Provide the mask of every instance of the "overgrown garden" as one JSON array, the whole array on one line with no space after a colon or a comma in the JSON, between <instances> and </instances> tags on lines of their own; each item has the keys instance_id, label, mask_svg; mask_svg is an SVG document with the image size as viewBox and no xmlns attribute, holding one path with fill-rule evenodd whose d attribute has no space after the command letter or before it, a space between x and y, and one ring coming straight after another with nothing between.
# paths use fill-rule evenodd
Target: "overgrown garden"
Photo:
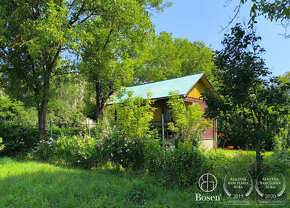
<instances>
[{"instance_id":1,"label":"overgrown garden","mask_svg":"<svg viewBox=\"0 0 290 208\"><path fill-rule=\"evenodd\" d=\"M289 182L289 73L273 78L262 57L264 50L259 44L261 38L256 35L253 21L247 28L237 24L223 40L224 49L215 52L200 42L191 42L186 39L173 38L171 34L164 32L156 36L150 17L154 12L162 12L170 3L160 0L124 1L79 1L4 1L0 2L0 155L25 160L35 160L65 167L83 169L92 171L109 170L150 179L152 183L167 187L186 190L186 194L198 191L198 178L205 173L213 173L220 182L228 172L234 170L247 171L254 180L260 173L269 172L284 174ZM163 143L158 129L152 122L154 113L153 100L136 97L131 92L123 102L117 102L116 97L123 95L123 87L180 77L197 73L205 74L216 90L205 92L202 96L208 107L205 111L197 104L186 107L183 100L175 92L171 92L168 104L174 122L169 123L168 129L173 133L174 143L167 145ZM218 145L209 150L200 146L203 133L211 126L209 119L218 121ZM152 198L153 193L143 183L132 187L124 196L136 201L140 205L146 205L146 197ZM217 192L223 189L222 184L218 184ZM261 6L252 11L254 16ZM90 176L90 172L78 170ZM153 185L152 189L160 190Z\"/></svg>"}]
</instances>

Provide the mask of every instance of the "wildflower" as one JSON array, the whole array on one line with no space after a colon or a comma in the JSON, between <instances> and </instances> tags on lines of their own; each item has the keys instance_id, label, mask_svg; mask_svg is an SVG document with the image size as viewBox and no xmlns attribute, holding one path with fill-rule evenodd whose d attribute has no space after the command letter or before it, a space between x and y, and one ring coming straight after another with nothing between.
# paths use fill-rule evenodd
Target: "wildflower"
<instances>
[{"instance_id":1,"label":"wildflower","mask_svg":"<svg viewBox=\"0 0 290 208\"><path fill-rule=\"evenodd\" d=\"M224 149L227 150L227 148Z\"/></svg>"},{"instance_id":2,"label":"wildflower","mask_svg":"<svg viewBox=\"0 0 290 208\"><path fill-rule=\"evenodd\" d=\"M80 163L80 160L76 161L79 163Z\"/></svg>"},{"instance_id":3,"label":"wildflower","mask_svg":"<svg viewBox=\"0 0 290 208\"><path fill-rule=\"evenodd\" d=\"M105 149L102 147L101 150L102 151Z\"/></svg>"},{"instance_id":4,"label":"wildflower","mask_svg":"<svg viewBox=\"0 0 290 208\"><path fill-rule=\"evenodd\" d=\"M254 163L251 162L248 164L252 165Z\"/></svg>"},{"instance_id":5,"label":"wildflower","mask_svg":"<svg viewBox=\"0 0 290 208\"><path fill-rule=\"evenodd\" d=\"M213 145L213 149L216 149L218 147L214 146Z\"/></svg>"},{"instance_id":6,"label":"wildflower","mask_svg":"<svg viewBox=\"0 0 290 208\"><path fill-rule=\"evenodd\" d=\"M233 146L228 146L228 149L233 149L235 147Z\"/></svg>"},{"instance_id":7,"label":"wildflower","mask_svg":"<svg viewBox=\"0 0 290 208\"><path fill-rule=\"evenodd\" d=\"M219 136L223 136L221 137L226 136L222 133L219 133Z\"/></svg>"}]
</instances>

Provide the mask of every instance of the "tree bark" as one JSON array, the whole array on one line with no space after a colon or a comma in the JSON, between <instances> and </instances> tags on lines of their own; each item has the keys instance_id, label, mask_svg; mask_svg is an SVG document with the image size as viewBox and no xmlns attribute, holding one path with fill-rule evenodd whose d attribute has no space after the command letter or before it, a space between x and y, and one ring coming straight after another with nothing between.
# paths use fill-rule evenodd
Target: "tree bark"
<instances>
[{"instance_id":1,"label":"tree bark","mask_svg":"<svg viewBox=\"0 0 290 208\"><path fill-rule=\"evenodd\" d=\"M96 89L96 103L95 114L96 112L95 119L97 121L101 121L103 117L104 113L104 105L102 104L103 102L102 100L104 99L103 96L100 84L98 83L100 82L96 82L95 91Z\"/></svg>"},{"instance_id":2,"label":"tree bark","mask_svg":"<svg viewBox=\"0 0 290 208\"><path fill-rule=\"evenodd\" d=\"M47 108L49 97L49 81L47 81L46 83L45 81L44 94L43 98L42 100L37 109L38 109L38 124L39 136L39 140L42 141L46 139L46 128L47 112Z\"/></svg>"},{"instance_id":3,"label":"tree bark","mask_svg":"<svg viewBox=\"0 0 290 208\"><path fill-rule=\"evenodd\" d=\"M96 95L95 102L96 100L95 113L95 120L97 121L101 121L103 120L105 105L108 98L112 95L114 91L112 86L108 84L108 86L102 87L100 83L101 82L96 82L95 89Z\"/></svg>"},{"instance_id":4,"label":"tree bark","mask_svg":"<svg viewBox=\"0 0 290 208\"><path fill-rule=\"evenodd\" d=\"M261 152L260 145L259 143L261 142L257 142L256 147L256 177L260 174L261 170Z\"/></svg>"},{"instance_id":5,"label":"tree bark","mask_svg":"<svg viewBox=\"0 0 290 208\"><path fill-rule=\"evenodd\" d=\"M263 163L261 155L261 135L260 128L257 133L259 134L256 135L258 139L257 138L256 146L255 151L256 149L256 177L258 177L258 175L262 173L262 163Z\"/></svg>"}]
</instances>

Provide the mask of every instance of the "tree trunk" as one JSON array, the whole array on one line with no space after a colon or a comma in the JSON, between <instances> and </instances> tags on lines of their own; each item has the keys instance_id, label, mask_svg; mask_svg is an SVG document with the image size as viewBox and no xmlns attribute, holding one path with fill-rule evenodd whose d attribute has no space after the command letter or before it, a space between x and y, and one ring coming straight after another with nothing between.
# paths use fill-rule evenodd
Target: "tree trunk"
<instances>
[{"instance_id":1,"label":"tree trunk","mask_svg":"<svg viewBox=\"0 0 290 208\"><path fill-rule=\"evenodd\" d=\"M259 141L256 146L256 177L260 174L261 170L261 151Z\"/></svg>"},{"instance_id":2,"label":"tree trunk","mask_svg":"<svg viewBox=\"0 0 290 208\"><path fill-rule=\"evenodd\" d=\"M262 164L263 160L262 162L261 151L261 133L262 132L258 131L256 146L256 177L258 177L258 175L262 173Z\"/></svg>"},{"instance_id":3,"label":"tree trunk","mask_svg":"<svg viewBox=\"0 0 290 208\"><path fill-rule=\"evenodd\" d=\"M102 121L103 119L106 102L114 92L114 88L112 83L105 84L97 81L95 87L96 98L95 99L96 103L95 110L95 120L98 121Z\"/></svg>"},{"instance_id":4,"label":"tree trunk","mask_svg":"<svg viewBox=\"0 0 290 208\"><path fill-rule=\"evenodd\" d=\"M95 114L96 112L95 119L97 121L101 121L103 117L104 113L104 110L103 93L100 85L99 82L96 82L95 91L96 89L96 101Z\"/></svg>"},{"instance_id":5,"label":"tree trunk","mask_svg":"<svg viewBox=\"0 0 290 208\"><path fill-rule=\"evenodd\" d=\"M47 109L49 97L49 84L50 86L49 80L45 80L47 81L44 84L44 93L43 98L41 102L37 108L38 110L38 123L39 137L39 141L42 141L46 139L46 127L47 113Z\"/></svg>"}]
</instances>

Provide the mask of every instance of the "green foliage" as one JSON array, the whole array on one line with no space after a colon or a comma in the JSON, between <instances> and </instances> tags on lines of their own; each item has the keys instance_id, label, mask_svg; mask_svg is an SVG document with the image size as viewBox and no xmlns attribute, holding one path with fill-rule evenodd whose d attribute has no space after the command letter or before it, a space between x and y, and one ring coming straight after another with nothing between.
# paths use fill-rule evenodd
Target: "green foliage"
<instances>
[{"instance_id":1,"label":"green foliage","mask_svg":"<svg viewBox=\"0 0 290 208\"><path fill-rule=\"evenodd\" d=\"M287 144L289 139L288 132L286 129L280 129L280 132L276 135L274 136L273 141L274 148L274 152L280 152L287 149Z\"/></svg>"},{"instance_id":2,"label":"green foliage","mask_svg":"<svg viewBox=\"0 0 290 208\"><path fill-rule=\"evenodd\" d=\"M208 117L219 120L219 131L226 136L221 141L226 141L225 145L230 145L239 146L242 148L249 148L248 144L255 148L259 146L268 149L272 149L272 139L278 132L280 127L284 127L284 117L288 115L287 98L285 94L286 86L280 87L274 81L270 82L265 77L270 74L261 56L265 50L257 42L262 38L256 37L253 25L249 26L249 33L245 32L240 24L237 24L232 30L231 34L226 35L223 44L225 48L217 53L215 59L215 64L217 68L215 72L215 77L217 84L217 93L218 97L209 92L205 93L205 100L208 106L206 113Z\"/></svg>"},{"instance_id":3,"label":"green foliage","mask_svg":"<svg viewBox=\"0 0 290 208\"><path fill-rule=\"evenodd\" d=\"M202 136L204 134L205 130L211 127L210 121L204 119L203 116L204 113L202 107L197 103L194 105L190 105L186 107L183 99L179 97L176 93L170 91L170 98L168 103L174 122L170 122L167 128L175 133L175 139L178 139L190 141L194 146L198 146Z\"/></svg>"},{"instance_id":4,"label":"green foliage","mask_svg":"<svg viewBox=\"0 0 290 208\"><path fill-rule=\"evenodd\" d=\"M73 137L62 137L57 140L56 154L61 158L62 158L69 163L76 166L80 166L85 168L98 167L99 165L106 164L103 160L107 157L103 157L106 156L100 153L104 150L103 145L103 141L101 140L97 140L88 136L81 137L79 136L75 136Z\"/></svg>"},{"instance_id":5,"label":"green foliage","mask_svg":"<svg viewBox=\"0 0 290 208\"><path fill-rule=\"evenodd\" d=\"M47 117L48 121L52 121L54 125L61 127L75 127L79 126L85 122L85 117L82 112L83 108L84 84L82 83L79 75L74 75L70 74L62 77L57 75L52 81L51 98L50 96L51 101L48 105L48 113Z\"/></svg>"},{"instance_id":6,"label":"green foliage","mask_svg":"<svg viewBox=\"0 0 290 208\"><path fill-rule=\"evenodd\" d=\"M144 45L138 49L138 59L135 60L135 66L134 83L144 83L158 81L173 78L194 74L200 73L204 73L212 81L212 76L211 69L214 67L213 62L213 54L210 48L206 47L203 42L191 42L186 39L172 38L172 34L161 32L158 37L153 37L150 44Z\"/></svg>"},{"instance_id":7,"label":"green foliage","mask_svg":"<svg viewBox=\"0 0 290 208\"><path fill-rule=\"evenodd\" d=\"M146 43L146 36L153 33L153 26L150 20L150 13L154 10L160 11L168 5L162 0L153 0L131 1L124 0L94 1L64 1L60 0L40 1L24 1L20 0L12 1L5 0L0 2L0 81L6 91L14 98L20 100L27 106L36 107L38 112L40 139L44 139L46 134L46 116L52 88L53 77L81 70L88 84L93 86L96 105L97 118L101 117L105 103L111 94L121 86L127 78L131 77L131 61L134 57L134 49L137 43ZM63 103L57 103L58 108ZM74 67L78 65L78 70Z\"/></svg>"},{"instance_id":8,"label":"green foliage","mask_svg":"<svg viewBox=\"0 0 290 208\"><path fill-rule=\"evenodd\" d=\"M264 155L264 164L263 169L265 173L281 173L284 175L290 174L286 172L289 171L289 161L290 157L289 153L290 152L285 149L281 150L283 151L275 152L269 156Z\"/></svg>"},{"instance_id":9,"label":"green foliage","mask_svg":"<svg viewBox=\"0 0 290 208\"><path fill-rule=\"evenodd\" d=\"M110 121L114 132L119 137L124 139L128 139L132 140L134 138L143 138L147 135L149 130L150 124L153 118L155 108L151 106L152 101L148 98L144 100L143 98L139 97L133 97L133 93L129 92L128 97L119 104L117 103L113 105L113 108L116 112L116 121Z\"/></svg>"},{"instance_id":10,"label":"green foliage","mask_svg":"<svg viewBox=\"0 0 290 208\"><path fill-rule=\"evenodd\" d=\"M133 64L136 58L137 48L141 45L146 45L151 36L154 35L153 26L150 19L150 14L154 11L160 11L165 5L162 0L154 1L150 0L134 1L119 0L117 1L103 1L100 5L102 12L98 12L98 17L90 21L85 24L86 34L90 36L85 45L81 48L80 53L82 60L80 64L80 69L84 75L84 77L87 82L87 94L88 98L86 100L89 108L94 107L89 111L95 114L91 119L100 120L103 116L105 103L113 93L121 89L121 86L127 85L133 78L134 71Z\"/></svg>"},{"instance_id":11,"label":"green foliage","mask_svg":"<svg viewBox=\"0 0 290 208\"><path fill-rule=\"evenodd\" d=\"M290 13L289 9L290 5L289 1L285 1L277 0L273 1L265 0L251 0L253 3L250 13L252 20L254 20L259 16L263 16L271 21L279 21L279 20L283 23L284 20L287 24L287 20L290 20ZM241 4L242 2L243 4L248 1L246 0L241 0Z\"/></svg>"},{"instance_id":12,"label":"green foliage","mask_svg":"<svg viewBox=\"0 0 290 208\"><path fill-rule=\"evenodd\" d=\"M25 122L25 120L23 118L27 116L27 112L26 114L24 107L21 104L12 102L8 97L4 97L4 96L0 94L0 124L2 124L6 122L17 121L21 122L19 121Z\"/></svg>"},{"instance_id":13,"label":"green foliage","mask_svg":"<svg viewBox=\"0 0 290 208\"><path fill-rule=\"evenodd\" d=\"M189 141L185 141L180 143L179 143L178 147L173 149L169 149L165 152L163 168L162 172L161 172L164 178L164 183L168 185L176 185L188 187L194 187L198 178L207 171L205 156Z\"/></svg>"},{"instance_id":14,"label":"green foliage","mask_svg":"<svg viewBox=\"0 0 290 208\"><path fill-rule=\"evenodd\" d=\"M0 152L3 151L4 147L5 149L5 145L1 143L3 143L3 140L0 136Z\"/></svg>"},{"instance_id":15,"label":"green foliage","mask_svg":"<svg viewBox=\"0 0 290 208\"><path fill-rule=\"evenodd\" d=\"M2 155L6 155L15 156L19 154L23 154L33 150L37 145L38 143L38 137L37 128L36 128L32 126L25 126L17 124L9 123L5 123L0 125L0 137L2 137L5 148L1 153Z\"/></svg>"},{"instance_id":16,"label":"green foliage","mask_svg":"<svg viewBox=\"0 0 290 208\"><path fill-rule=\"evenodd\" d=\"M283 35L285 38L289 38L290 36L288 33L287 29L289 25L290 17L290 2L286 0L240 0L238 5L235 10L236 12L236 16L239 11L240 11L242 4L247 4L247 2L251 2L250 7L249 15L251 19L249 19L253 22L256 21L258 17L262 16L266 19L272 21L279 22L283 26L285 30ZM227 2L231 2L233 1L229 1Z\"/></svg>"}]
</instances>

